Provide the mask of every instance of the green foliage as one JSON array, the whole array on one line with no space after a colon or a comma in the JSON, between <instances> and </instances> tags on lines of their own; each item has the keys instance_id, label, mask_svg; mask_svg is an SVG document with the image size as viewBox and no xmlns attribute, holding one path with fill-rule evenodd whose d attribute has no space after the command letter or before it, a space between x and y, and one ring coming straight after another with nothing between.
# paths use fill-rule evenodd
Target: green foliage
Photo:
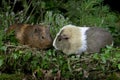
<instances>
[{"instance_id":1,"label":"green foliage","mask_svg":"<svg viewBox=\"0 0 120 80\"><path fill-rule=\"evenodd\" d=\"M106 76L106 79L110 80L110 78L113 79L119 78L117 75L120 70L120 48L118 47L120 43L120 36L119 31L120 31L119 27L120 25L118 21L120 17L120 15L116 13L112 12L110 12L109 7L105 5L103 5L102 0L53 0L29 0L27 3L27 0L22 1L22 4L23 10L15 12L13 11L17 2L18 1L14 0L13 5L14 6L10 6L11 3L4 0L2 0L2 8L0 8L0 13L1 11L0 17L1 21L0 22L0 54L0 70L2 74L5 73L15 74L22 73L22 80L24 75L30 74L33 78L29 77L31 79L39 79L46 80L46 76L48 78L52 77L55 78L60 76L62 80L63 79L75 79L73 80L82 79L80 80L91 79L95 80L101 79ZM56 34L64 25L71 24L82 26L86 25L87 26L94 26L103 27L109 30L112 34L114 38L116 46L107 46L106 48L102 49L101 53L89 54L83 54L80 58L75 56L76 55L68 56L65 55L61 52L57 52L53 49L45 50L47 51L42 51L24 46L19 45L14 36L13 31L11 34L7 35L5 33L5 29L10 25L15 23L23 23L38 24L43 23L49 25L52 36L54 38ZM0 74L0 79L5 79L9 78L10 79L9 75L5 75L5 76ZM14 77L19 75L17 75L13 76L12 74L11 77Z\"/></svg>"},{"instance_id":2,"label":"green foliage","mask_svg":"<svg viewBox=\"0 0 120 80\"><path fill-rule=\"evenodd\" d=\"M0 68L2 66L4 62L3 63L4 59L1 55L0 57Z\"/></svg>"},{"instance_id":3,"label":"green foliage","mask_svg":"<svg viewBox=\"0 0 120 80\"><path fill-rule=\"evenodd\" d=\"M55 35L60 29L60 28L64 27L63 26L71 23L69 19L70 18L65 18L62 14L54 13L51 11L47 11L45 15L44 23L50 25L51 29L51 32L54 38L56 35Z\"/></svg>"},{"instance_id":4,"label":"green foliage","mask_svg":"<svg viewBox=\"0 0 120 80\"><path fill-rule=\"evenodd\" d=\"M66 8L69 12L66 14L70 17L70 21L71 20L75 23L82 26L86 25L87 26L94 26L103 27L107 27L105 26L110 27L107 25L111 25L111 22L115 22L117 19L117 17L113 14L115 13L110 13L109 11L109 7L107 6L103 6L103 5L102 1L104 0L91 0L93 1L89 0L83 1L82 0L78 1L73 0L69 0L68 4L65 6Z\"/></svg>"},{"instance_id":5,"label":"green foliage","mask_svg":"<svg viewBox=\"0 0 120 80\"><path fill-rule=\"evenodd\" d=\"M106 72L112 68L113 69L119 69L119 63L120 59L119 61L120 55L120 49L119 48L115 48L112 46L108 46L103 50L102 54L98 54L98 53L93 55L93 59L97 60L100 65L100 66L103 70L104 71ZM103 66L103 64L104 64L104 65Z\"/></svg>"},{"instance_id":6,"label":"green foliage","mask_svg":"<svg viewBox=\"0 0 120 80\"><path fill-rule=\"evenodd\" d=\"M0 80L22 80L24 78L24 74L10 74L12 75L8 74L0 74ZM17 77L16 78L16 76L17 76Z\"/></svg>"}]
</instances>

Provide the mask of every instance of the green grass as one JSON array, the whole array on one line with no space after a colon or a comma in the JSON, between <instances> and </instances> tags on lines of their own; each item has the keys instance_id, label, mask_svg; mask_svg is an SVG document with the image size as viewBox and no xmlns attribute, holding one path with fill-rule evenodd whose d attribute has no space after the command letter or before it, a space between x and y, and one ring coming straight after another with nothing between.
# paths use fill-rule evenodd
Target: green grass
<instances>
[{"instance_id":1,"label":"green grass","mask_svg":"<svg viewBox=\"0 0 120 80\"><path fill-rule=\"evenodd\" d=\"M22 2L24 7L23 11L19 11L15 13L13 11L14 5L12 6L9 5L9 2L4 2L3 0L3 8L0 8L0 17L1 21L0 28L0 71L0 79L5 80L11 77L15 77L20 73L23 80L23 76L25 76L29 75L34 79L38 79L57 78L61 77L61 79L92 79L96 80L101 79L105 79L107 80L119 78L120 79L119 75L120 67L120 47L118 47L120 43L120 36L119 31L120 29L118 23L120 16L119 14L112 12L110 12L110 10L108 6L103 6L100 0L92 0L78 1L70 0L65 3L60 2L60 4L55 4L60 1L53 2L49 1L47 1L51 3L48 3L43 0L41 4L39 0L37 1L33 1L29 2L29 5L25 0ZM19 44L14 37L14 35L6 36L5 31L5 29L9 27L12 24L17 23L23 23L36 24L43 23L49 25L50 25L50 29L53 39L59 30L59 29L68 24L73 24L79 26L93 26L102 27L108 29L112 34L114 38L115 44L115 46L108 46L102 50L100 54L99 53L91 54L84 54L79 58L74 55L68 56L60 52L56 52L54 48L44 51L38 51L38 50L19 45ZM69 11L65 13L64 13L58 9L59 5L63 5L65 10ZM29 14L29 10L32 6L33 7L31 11ZM54 8L52 11L51 8ZM57 10L55 7L57 6ZM10 40L10 45L9 43ZM17 79L20 80L22 79Z\"/></svg>"}]
</instances>

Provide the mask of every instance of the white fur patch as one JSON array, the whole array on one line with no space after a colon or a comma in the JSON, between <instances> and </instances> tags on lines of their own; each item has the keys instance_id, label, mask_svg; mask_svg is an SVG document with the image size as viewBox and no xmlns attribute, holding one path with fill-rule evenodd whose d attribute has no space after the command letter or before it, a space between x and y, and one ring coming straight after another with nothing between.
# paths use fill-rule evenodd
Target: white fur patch
<instances>
[{"instance_id":1,"label":"white fur patch","mask_svg":"<svg viewBox=\"0 0 120 80\"><path fill-rule=\"evenodd\" d=\"M53 42L53 45L56 50L58 50L57 46L55 44L57 38L60 32L58 33L57 34Z\"/></svg>"},{"instance_id":2,"label":"white fur patch","mask_svg":"<svg viewBox=\"0 0 120 80\"><path fill-rule=\"evenodd\" d=\"M79 27L81 34L81 45L82 43L81 48L80 46L77 52L76 50L76 54L79 54L87 50L87 39L86 41L87 37L86 32L89 28L90 27Z\"/></svg>"}]
</instances>

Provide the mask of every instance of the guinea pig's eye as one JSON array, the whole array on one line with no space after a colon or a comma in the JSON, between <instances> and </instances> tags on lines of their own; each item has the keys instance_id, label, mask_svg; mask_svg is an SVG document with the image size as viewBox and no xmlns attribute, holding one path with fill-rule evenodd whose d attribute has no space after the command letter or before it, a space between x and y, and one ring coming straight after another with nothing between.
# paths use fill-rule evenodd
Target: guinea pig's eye
<instances>
[{"instance_id":1,"label":"guinea pig's eye","mask_svg":"<svg viewBox=\"0 0 120 80\"><path fill-rule=\"evenodd\" d=\"M61 36L63 40L68 40L70 38L66 35L64 34Z\"/></svg>"},{"instance_id":2,"label":"guinea pig's eye","mask_svg":"<svg viewBox=\"0 0 120 80\"><path fill-rule=\"evenodd\" d=\"M67 37L63 39L67 40L70 38Z\"/></svg>"},{"instance_id":3,"label":"guinea pig's eye","mask_svg":"<svg viewBox=\"0 0 120 80\"><path fill-rule=\"evenodd\" d=\"M45 39L45 37L43 36L40 37L43 39Z\"/></svg>"}]
</instances>

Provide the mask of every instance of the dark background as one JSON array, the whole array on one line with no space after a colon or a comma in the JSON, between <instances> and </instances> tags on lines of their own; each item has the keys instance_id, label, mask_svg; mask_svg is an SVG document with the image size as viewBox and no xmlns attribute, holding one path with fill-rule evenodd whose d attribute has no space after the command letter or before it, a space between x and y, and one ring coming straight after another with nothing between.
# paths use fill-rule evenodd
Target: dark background
<instances>
[{"instance_id":1,"label":"dark background","mask_svg":"<svg viewBox=\"0 0 120 80\"><path fill-rule=\"evenodd\" d=\"M120 0L104 0L103 3L105 5L109 5L111 10L111 11L118 12L120 13ZM15 12L17 12L23 10L24 8L22 4L22 0L17 0L17 1L13 10ZM13 4L14 0L5 0L5 1L10 3L11 7ZM2 4L2 0L0 2L0 7L4 6ZM64 12L65 12L65 10L61 8L60 10ZM63 2L67 2L69 0L63 0ZM30 0L27 0L28 3ZM47 0L45 0L45 1L46 1ZM49 3L49 0L48 1ZM31 9L32 9L32 8L31 7Z\"/></svg>"}]
</instances>

